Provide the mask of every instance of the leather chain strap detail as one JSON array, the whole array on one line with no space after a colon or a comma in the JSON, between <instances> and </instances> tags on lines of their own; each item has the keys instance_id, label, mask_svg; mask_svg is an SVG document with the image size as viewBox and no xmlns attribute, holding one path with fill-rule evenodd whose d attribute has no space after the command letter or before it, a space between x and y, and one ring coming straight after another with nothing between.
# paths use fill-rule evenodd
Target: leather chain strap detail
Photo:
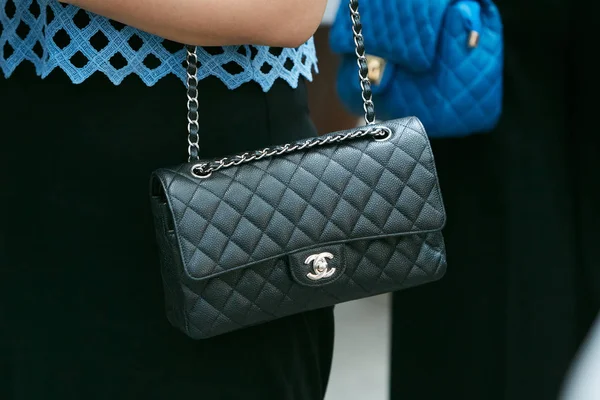
<instances>
[{"instance_id":1,"label":"leather chain strap detail","mask_svg":"<svg viewBox=\"0 0 600 400\"><path fill-rule=\"evenodd\" d=\"M331 143L371 136L378 140L386 140L392 134L390 129L383 127L369 127L360 129L344 134L324 136L307 140L301 143L284 145L265 149L253 152L248 152L217 160L197 164L192 167L192 174L199 178L207 178L215 171L268 157L277 156ZM188 162L199 160L199 113L197 67L198 60L195 46L186 45L187 94L188 122ZM364 38L362 34L362 25L360 19L358 0L349 0L349 8L358 66L358 72L362 93L363 106L365 114L364 118L367 125L373 125L375 121L375 112L370 81L368 77L368 67L365 52Z\"/></svg>"},{"instance_id":2,"label":"leather chain strap detail","mask_svg":"<svg viewBox=\"0 0 600 400\"><path fill-rule=\"evenodd\" d=\"M367 125L374 124L376 118L374 104L372 98L372 94L371 83L368 77L369 70L365 53L365 49L364 38L362 34L362 25L358 8L359 7L358 0L349 0L350 15L352 20L352 28L355 46L355 53L357 57L358 71L362 92L363 106L365 114L364 118Z\"/></svg>"},{"instance_id":3,"label":"leather chain strap detail","mask_svg":"<svg viewBox=\"0 0 600 400\"><path fill-rule=\"evenodd\" d=\"M230 167L269 157L281 155L311 148L317 146L321 146L350 139L355 139L370 135L380 141L388 139L392 133L390 129L383 127L359 129L344 134L325 136L307 140L301 143L284 145L265 149L252 152L248 152L231 157L204 163L197 164L192 167L192 174L198 178L208 178L212 173L221 169Z\"/></svg>"},{"instance_id":4,"label":"leather chain strap detail","mask_svg":"<svg viewBox=\"0 0 600 400\"><path fill-rule=\"evenodd\" d=\"M198 68L198 61L195 46L186 46L187 54L186 60L187 80L187 107L188 111L187 115L188 123L188 161L194 161L198 160L199 146L199 105L198 82L197 76Z\"/></svg>"}]
</instances>

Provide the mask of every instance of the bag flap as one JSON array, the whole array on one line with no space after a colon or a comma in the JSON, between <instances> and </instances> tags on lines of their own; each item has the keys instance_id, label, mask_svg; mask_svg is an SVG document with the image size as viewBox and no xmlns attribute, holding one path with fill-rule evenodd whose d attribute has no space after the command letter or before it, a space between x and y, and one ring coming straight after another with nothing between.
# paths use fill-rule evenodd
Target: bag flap
<instances>
[{"instance_id":1,"label":"bag flap","mask_svg":"<svg viewBox=\"0 0 600 400\"><path fill-rule=\"evenodd\" d=\"M491 0L362 0L359 6L366 52L385 59L390 63L398 64L409 71L420 72L429 70L434 64L439 42L449 7L455 7L461 11L452 14L452 18L459 18L464 22L465 32L481 27L482 11L487 12L490 7L494 7ZM332 51L341 54L354 54L354 43L350 14L346 0L342 0L330 31L329 41Z\"/></svg>"},{"instance_id":2,"label":"bag flap","mask_svg":"<svg viewBox=\"0 0 600 400\"><path fill-rule=\"evenodd\" d=\"M191 279L203 280L234 270L315 247L357 240L412 234L441 230L445 223L445 214L430 145L421 122L415 117L382 123L393 131L392 138L383 142L369 137L347 141L248 163L216 171L208 179L197 179L191 173L191 164L185 164L173 169L163 169L154 173L153 180L163 191L173 219L170 223L179 240L180 254L186 272Z\"/></svg>"}]
</instances>

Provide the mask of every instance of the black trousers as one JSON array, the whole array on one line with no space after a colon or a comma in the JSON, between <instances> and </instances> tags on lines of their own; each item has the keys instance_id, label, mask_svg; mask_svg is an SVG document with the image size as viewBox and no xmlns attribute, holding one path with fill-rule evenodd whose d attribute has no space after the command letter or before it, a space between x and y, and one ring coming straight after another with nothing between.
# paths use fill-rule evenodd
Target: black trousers
<instances>
[{"instance_id":1,"label":"black trousers","mask_svg":"<svg viewBox=\"0 0 600 400\"><path fill-rule=\"evenodd\" d=\"M23 65L8 79L0 78L0 183L0 400L167 399L322 400L328 380L333 348L333 313L331 308L302 314L208 340L194 342L170 326L165 318L160 274L149 206L148 181L152 169L187 161L186 98L183 84L172 76L149 88L134 77L115 87L100 74L79 85L72 85L60 71L43 80L36 77L31 67ZM280 81L266 94L254 83L232 92L214 78L201 81L201 156L214 157L316 135L308 113L305 83L295 90Z\"/></svg>"}]
</instances>

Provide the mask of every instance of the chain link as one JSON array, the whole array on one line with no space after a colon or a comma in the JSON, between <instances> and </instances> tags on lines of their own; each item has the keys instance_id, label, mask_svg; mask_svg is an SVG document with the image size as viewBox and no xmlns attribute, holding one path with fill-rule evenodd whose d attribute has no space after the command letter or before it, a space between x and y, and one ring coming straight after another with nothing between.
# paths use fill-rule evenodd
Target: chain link
<instances>
[{"instance_id":1,"label":"chain link","mask_svg":"<svg viewBox=\"0 0 600 400\"><path fill-rule=\"evenodd\" d=\"M199 105L198 82L197 76L198 68L198 60L195 46L186 46L187 57L186 58L187 84L187 107L188 111L187 115L188 123L188 161L197 161L199 152Z\"/></svg>"},{"instance_id":2,"label":"chain link","mask_svg":"<svg viewBox=\"0 0 600 400\"><path fill-rule=\"evenodd\" d=\"M360 17L358 0L350 0L349 3L350 15L352 22L352 28L355 46L355 53L357 57L358 71L359 78L362 91L363 108L365 113L364 118L367 125L374 124L376 118L375 113L374 104L372 98L371 82L368 78L368 66L365 51L364 38L362 34L362 24L360 20Z\"/></svg>"},{"instance_id":3,"label":"chain link","mask_svg":"<svg viewBox=\"0 0 600 400\"><path fill-rule=\"evenodd\" d=\"M216 171L226 168L269 157L281 155L345 140L360 138L368 135L373 137L377 140L385 140L391 136L391 130L384 127L369 127L335 135L331 135L310 139L300 143L283 145L272 148L267 148L253 152L248 152L231 157L197 164L192 167L192 175L201 178L206 178ZM188 146L189 161L198 161L199 147L199 116L198 83L197 75L198 69L198 61L195 46L186 46L187 55L186 59L187 79L188 114ZM349 0L350 15L357 59L358 73L361 87L365 121L367 125L373 125L376 119L370 81L368 77L368 67L365 52L364 40L358 7L358 0Z\"/></svg>"},{"instance_id":4,"label":"chain link","mask_svg":"<svg viewBox=\"0 0 600 400\"><path fill-rule=\"evenodd\" d=\"M311 148L317 146L321 146L337 142L360 138L366 136L372 136L377 140L385 140L391 136L391 129L384 127L372 128L355 130L335 135L325 136L318 137L294 144L288 144L271 148L266 148L253 152L248 152L228 158L224 158L214 161L196 164L192 168L192 174L199 178L208 178L212 173L222 169L266 158L295 152Z\"/></svg>"}]
</instances>

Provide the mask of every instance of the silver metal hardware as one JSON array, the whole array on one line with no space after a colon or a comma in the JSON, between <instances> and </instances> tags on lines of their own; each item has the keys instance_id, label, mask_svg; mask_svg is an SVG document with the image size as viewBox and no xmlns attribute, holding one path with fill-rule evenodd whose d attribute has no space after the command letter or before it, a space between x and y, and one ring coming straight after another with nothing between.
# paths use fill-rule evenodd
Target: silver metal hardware
<instances>
[{"instance_id":1,"label":"silver metal hardware","mask_svg":"<svg viewBox=\"0 0 600 400\"><path fill-rule=\"evenodd\" d=\"M203 164L197 164L191 167L191 174L195 177L201 179L205 179L209 178L212 174L212 171L204 172L203 168Z\"/></svg>"},{"instance_id":2,"label":"silver metal hardware","mask_svg":"<svg viewBox=\"0 0 600 400\"><path fill-rule=\"evenodd\" d=\"M316 254L310 256L305 260L305 264L311 266L311 271L307 275L308 278L314 281L316 281L330 277L336 272L336 268L330 268L328 264L328 259L333 259L334 255L325 251L324 253Z\"/></svg>"},{"instance_id":3,"label":"silver metal hardware","mask_svg":"<svg viewBox=\"0 0 600 400\"><path fill-rule=\"evenodd\" d=\"M190 46L186 46L187 58L186 56L187 86L187 102L188 136L188 161L195 161L198 159L199 142L199 108L198 83L197 75L198 67L198 62L196 50L196 47Z\"/></svg>"},{"instance_id":4,"label":"silver metal hardware","mask_svg":"<svg viewBox=\"0 0 600 400\"><path fill-rule=\"evenodd\" d=\"M392 136L392 134L391 130L386 130L385 134L380 136L376 136L374 139L375 141L382 142L389 140Z\"/></svg>"},{"instance_id":5,"label":"silver metal hardware","mask_svg":"<svg viewBox=\"0 0 600 400\"><path fill-rule=\"evenodd\" d=\"M341 142L346 140L360 138L368 135L372 136L376 139L387 140L392 136L392 131L386 127L369 127L367 128L359 129L336 135L323 136L294 144L287 144L273 148L268 148L250 153L248 152L234 156L230 158L223 158L219 160L195 164L191 168L191 174L198 178L206 178L216 171L249 162L269 157L276 156L299 151L317 146L321 146L336 142Z\"/></svg>"},{"instance_id":6,"label":"silver metal hardware","mask_svg":"<svg viewBox=\"0 0 600 400\"><path fill-rule=\"evenodd\" d=\"M362 26L360 22L360 14L358 8L358 0L349 0L349 6L352 23L352 30L354 37L355 49L355 53L357 57L358 73L362 92L363 106L365 114L364 118L367 125L374 124L375 120L374 104L372 100L371 86L368 74L368 62L365 55L364 40L362 33ZM361 72L364 68L365 71L364 76Z\"/></svg>"}]
</instances>

